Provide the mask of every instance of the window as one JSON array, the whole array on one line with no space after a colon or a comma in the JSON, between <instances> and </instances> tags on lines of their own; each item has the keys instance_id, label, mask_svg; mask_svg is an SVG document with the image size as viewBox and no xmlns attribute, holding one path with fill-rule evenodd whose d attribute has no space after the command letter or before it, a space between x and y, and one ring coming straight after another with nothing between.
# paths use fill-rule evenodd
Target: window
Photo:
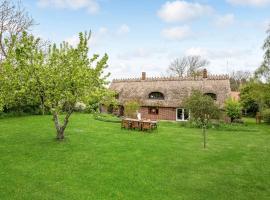
<instances>
[{"instance_id":1,"label":"window","mask_svg":"<svg viewBox=\"0 0 270 200\"><path fill-rule=\"evenodd\" d=\"M179 121L185 121L189 120L189 115L190 113L188 109L180 108L178 109L176 109L176 120Z\"/></svg>"},{"instance_id":2,"label":"window","mask_svg":"<svg viewBox=\"0 0 270 200\"><path fill-rule=\"evenodd\" d=\"M217 100L217 95L213 93L205 93L204 95L211 97L213 100Z\"/></svg>"},{"instance_id":3,"label":"window","mask_svg":"<svg viewBox=\"0 0 270 200\"><path fill-rule=\"evenodd\" d=\"M160 100L164 100L164 95L162 93L158 92L153 92L149 94L149 99L155 99Z\"/></svg>"},{"instance_id":4,"label":"window","mask_svg":"<svg viewBox=\"0 0 270 200\"><path fill-rule=\"evenodd\" d=\"M156 107L149 107L148 110L148 114L154 115L158 115L159 113L159 109Z\"/></svg>"}]
</instances>

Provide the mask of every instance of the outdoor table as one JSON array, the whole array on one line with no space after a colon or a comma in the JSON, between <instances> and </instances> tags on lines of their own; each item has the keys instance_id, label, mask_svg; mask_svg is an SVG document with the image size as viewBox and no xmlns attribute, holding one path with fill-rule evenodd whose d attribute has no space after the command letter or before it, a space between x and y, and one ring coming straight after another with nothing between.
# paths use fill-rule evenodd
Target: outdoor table
<instances>
[{"instance_id":1,"label":"outdoor table","mask_svg":"<svg viewBox=\"0 0 270 200\"><path fill-rule=\"evenodd\" d=\"M122 128L131 129L137 129L141 131L144 130L152 130L157 128L157 121L145 120L141 120L129 118L126 118L122 120Z\"/></svg>"}]
</instances>

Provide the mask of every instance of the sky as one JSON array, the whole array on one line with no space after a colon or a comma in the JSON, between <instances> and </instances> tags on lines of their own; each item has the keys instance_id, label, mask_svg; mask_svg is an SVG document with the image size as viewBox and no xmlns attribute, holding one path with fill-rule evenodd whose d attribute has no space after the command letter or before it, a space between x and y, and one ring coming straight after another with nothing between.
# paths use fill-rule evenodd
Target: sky
<instances>
[{"instance_id":1,"label":"sky","mask_svg":"<svg viewBox=\"0 0 270 200\"><path fill-rule=\"evenodd\" d=\"M92 30L92 37L90 41L90 53L103 55L107 53L109 58L107 71L111 72L111 78L140 77L142 70L152 77L167 75L168 66L174 59L190 55L199 55L210 61L208 69L212 74L227 74L234 70L244 70L253 71L261 64L263 57L262 47L270 21L270 0L173 0L169 1L159 0L21 0L25 7L38 24L32 30L34 34L46 40L57 43L67 41L74 46L78 41L78 33L87 30Z\"/></svg>"}]
</instances>

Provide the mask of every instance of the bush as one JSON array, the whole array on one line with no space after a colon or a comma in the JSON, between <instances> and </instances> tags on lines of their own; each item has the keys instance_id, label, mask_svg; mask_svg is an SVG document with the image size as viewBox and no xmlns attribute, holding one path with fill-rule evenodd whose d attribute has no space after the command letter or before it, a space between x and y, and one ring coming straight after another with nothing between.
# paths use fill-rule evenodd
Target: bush
<instances>
[{"instance_id":1,"label":"bush","mask_svg":"<svg viewBox=\"0 0 270 200\"><path fill-rule=\"evenodd\" d=\"M270 109L265 109L262 114L263 116L264 122L268 123L269 125L270 123Z\"/></svg>"},{"instance_id":2,"label":"bush","mask_svg":"<svg viewBox=\"0 0 270 200\"><path fill-rule=\"evenodd\" d=\"M233 122L237 119L240 119L242 114L242 107L240 103L240 102L237 101L231 98L230 98L226 100L225 105L225 111L227 115L227 116L231 118L231 122Z\"/></svg>"},{"instance_id":3,"label":"bush","mask_svg":"<svg viewBox=\"0 0 270 200\"><path fill-rule=\"evenodd\" d=\"M80 112L84 111L86 109L86 105L85 104L81 102L77 102L75 105L75 111Z\"/></svg>"},{"instance_id":4,"label":"bush","mask_svg":"<svg viewBox=\"0 0 270 200\"><path fill-rule=\"evenodd\" d=\"M137 112L140 107L139 102L135 100L130 100L132 101L129 101L124 104L125 116L129 117L133 117L132 118L136 116L136 110Z\"/></svg>"},{"instance_id":5,"label":"bush","mask_svg":"<svg viewBox=\"0 0 270 200\"><path fill-rule=\"evenodd\" d=\"M200 91L194 90L191 95L184 100L184 107L190 110L192 123L194 123L198 125L196 126L201 126L207 121L211 119L219 119L220 115L220 111L219 109L212 98L208 96L201 93Z\"/></svg>"}]
</instances>

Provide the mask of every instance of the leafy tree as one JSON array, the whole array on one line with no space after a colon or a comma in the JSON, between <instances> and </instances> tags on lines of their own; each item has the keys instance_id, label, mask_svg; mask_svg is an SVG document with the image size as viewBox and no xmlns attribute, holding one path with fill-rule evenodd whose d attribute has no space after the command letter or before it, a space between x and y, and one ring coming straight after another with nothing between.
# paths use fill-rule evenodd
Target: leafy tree
<instances>
[{"instance_id":1,"label":"leafy tree","mask_svg":"<svg viewBox=\"0 0 270 200\"><path fill-rule=\"evenodd\" d=\"M203 67L207 67L205 66L209 65L209 61L205 59L204 59L200 56L184 56L186 57L179 58L174 60L170 65L168 69L168 72L173 75L180 76L178 77L189 76L196 76L200 74Z\"/></svg>"},{"instance_id":2,"label":"leafy tree","mask_svg":"<svg viewBox=\"0 0 270 200\"><path fill-rule=\"evenodd\" d=\"M259 110L259 106L257 102L257 99L254 97L253 92L254 88L253 87L252 82L249 82L244 85L245 86L240 87L240 102L244 109L247 115L248 114L254 116Z\"/></svg>"},{"instance_id":3,"label":"leafy tree","mask_svg":"<svg viewBox=\"0 0 270 200\"><path fill-rule=\"evenodd\" d=\"M191 114L191 120L194 120L196 124L202 126L203 134L203 140L204 148L206 148L206 129L210 119L215 119L219 118L220 112L219 108L218 107L210 96L202 94L201 91L195 90L193 90L190 96L185 99L183 103L185 108L189 109Z\"/></svg>"},{"instance_id":4,"label":"leafy tree","mask_svg":"<svg viewBox=\"0 0 270 200\"><path fill-rule=\"evenodd\" d=\"M228 117L230 117L232 122L236 119L237 119L241 118L242 108L241 104L238 101L231 98L230 98L226 100L225 105L225 111Z\"/></svg>"},{"instance_id":5,"label":"leafy tree","mask_svg":"<svg viewBox=\"0 0 270 200\"><path fill-rule=\"evenodd\" d=\"M106 92L106 79L109 75L103 75L103 71L107 66L107 62L108 58L107 54L98 61L99 56L95 55L89 60L88 55L89 50L88 45L90 37L90 33L80 33L79 36L80 40L79 44L75 47L70 46L68 43L64 42L58 47L55 45L51 46L48 57L47 63L45 67L45 72L42 76L42 82L44 83L45 105L52 112L55 126L57 131L57 139L61 140L64 139L64 132L68 124L69 119L75 108L77 101L86 104L94 98L104 96ZM63 122L61 122L59 116L61 113L64 106L65 106L66 113ZM93 66L95 62L97 66Z\"/></svg>"},{"instance_id":6,"label":"leafy tree","mask_svg":"<svg viewBox=\"0 0 270 200\"><path fill-rule=\"evenodd\" d=\"M263 47L263 49L265 52L264 56L264 60L260 67L256 70L255 74L257 78L260 78L264 80L265 81L270 82L270 26L268 30L267 29L267 34L268 34L266 39L265 40Z\"/></svg>"},{"instance_id":7,"label":"leafy tree","mask_svg":"<svg viewBox=\"0 0 270 200\"><path fill-rule=\"evenodd\" d=\"M184 100L184 107L190 110L191 115L191 119L193 119L201 124L202 124L209 120L210 119L214 119L219 118L220 112L218 106L217 106L212 98L208 96L203 94L199 91L197 90L193 90L195 91L192 91L191 95Z\"/></svg>"},{"instance_id":8,"label":"leafy tree","mask_svg":"<svg viewBox=\"0 0 270 200\"><path fill-rule=\"evenodd\" d=\"M22 36L12 38L14 47L9 49L6 59L3 62L1 75L5 80L2 84L5 89L5 104L6 108L22 108L27 105L28 106L34 106L43 105L40 107L44 108L44 93L43 89L44 85L41 80L42 73L44 69L45 58L45 54L40 47L41 41L38 37L37 39L23 31Z\"/></svg>"},{"instance_id":9,"label":"leafy tree","mask_svg":"<svg viewBox=\"0 0 270 200\"><path fill-rule=\"evenodd\" d=\"M241 88L240 99L242 100L240 100L244 108L249 109L256 108L257 106L257 111L262 112L262 110L266 107L270 106L270 85L259 81L255 81L253 80L246 84Z\"/></svg>"}]
</instances>

